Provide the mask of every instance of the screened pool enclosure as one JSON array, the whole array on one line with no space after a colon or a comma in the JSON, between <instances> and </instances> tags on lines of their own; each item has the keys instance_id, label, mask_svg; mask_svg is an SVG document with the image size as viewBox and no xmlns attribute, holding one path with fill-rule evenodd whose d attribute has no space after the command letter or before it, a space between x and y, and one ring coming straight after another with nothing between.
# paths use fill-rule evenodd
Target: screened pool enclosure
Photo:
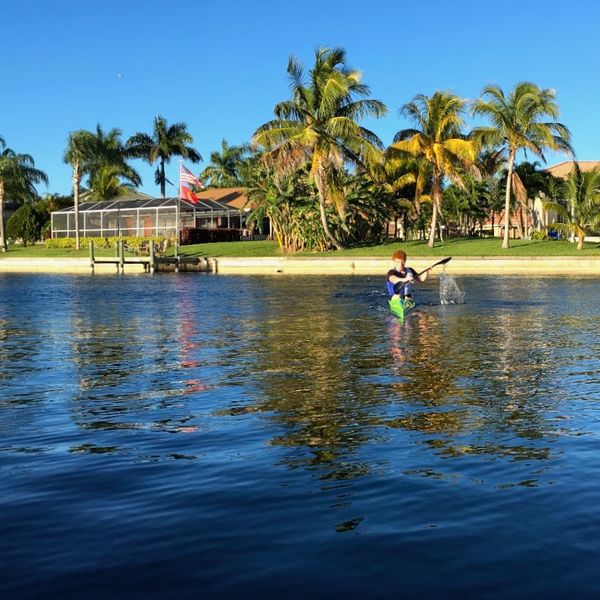
<instances>
[{"instance_id":1,"label":"screened pool enclosure","mask_svg":"<svg viewBox=\"0 0 600 600\"><path fill-rule=\"evenodd\" d=\"M123 199L111 201L85 201L79 205L79 229L81 237L109 237L120 236L143 237L160 237L175 238L177 234L177 198L141 198L137 199ZM244 227L249 210L235 208L221 202L204 199L195 204L180 199L180 229L189 228L212 229L240 229ZM75 237L75 219L74 206L64 209L51 213L52 238Z\"/></svg>"}]
</instances>

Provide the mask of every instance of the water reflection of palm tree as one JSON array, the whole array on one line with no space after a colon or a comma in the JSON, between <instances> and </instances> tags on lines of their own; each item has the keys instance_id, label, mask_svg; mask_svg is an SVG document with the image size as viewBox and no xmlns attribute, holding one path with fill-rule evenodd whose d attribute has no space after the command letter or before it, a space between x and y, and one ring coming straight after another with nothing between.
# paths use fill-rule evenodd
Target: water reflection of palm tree
<instances>
[{"instance_id":1,"label":"water reflection of palm tree","mask_svg":"<svg viewBox=\"0 0 600 600\"><path fill-rule=\"evenodd\" d=\"M343 306L334 296L319 292L311 297L310 313L295 314L288 303L276 303L271 306L267 326L261 326L262 336L256 340L255 354L257 361L253 369L254 384L262 395L260 402L247 407L247 411L258 412L277 424L280 433L271 440L271 444L291 449L281 462L293 468L300 467L316 469L321 479L349 479L366 474L370 468L356 457L356 453L370 438L371 413L373 404L385 403L385 398L371 397L365 391L360 374L370 357L364 349L377 346L376 340L369 337L373 332L363 319L350 318ZM294 284L289 281L281 282L281 297L294 297ZM270 282L270 293L277 296L278 282ZM232 414L239 408L232 407Z\"/></svg>"},{"instance_id":2,"label":"water reflection of palm tree","mask_svg":"<svg viewBox=\"0 0 600 600\"><path fill-rule=\"evenodd\" d=\"M438 317L430 312L416 310L402 325L397 319L390 319L389 324L390 349L393 361L392 373L404 376L392 384L392 388L400 399L410 398L432 406L443 404L448 395L456 391L456 370L445 368L444 358L448 353L448 343L442 332L442 328Z\"/></svg>"},{"instance_id":3,"label":"water reflection of palm tree","mask_svg":"<svg viewBox=\"0 0 600 600\"><path fill-rule=\"evenodd\" d=\"M492 337L512 341L506 355L502 353L494 358L494 365L489 365L489 359L476 341L482 337L480 319L453 320L453 328L430 313L415 311L403 326L390 321L389 335L392 358L392 372L400 378L391 385L397 400L401 401L402 413L384 423L391 428L420 432L429 437L425 440L436 453L448 457L480 454L519 459L548 459L550 454L549 446L540 443L550 432L542 414L531 405L530 395L518 382L515 371L527 366L528 379L544 378L544 361L531 363L530 350L519 339L523 326L518 315L506 315L501 319L497 319L495 325L502 330ZM506 438L505 431L512 431L511 437L524 440L518 443L501 442ZM523 353L522 359L515 359L515 354ZM513 371L512 375L505 374L507 369Z\"/></svg>"},{"instance_id":4,"label":"water reflection of palm tree","mask_svg":"<svg viewBox=\"0 0 600 600\"><path fill-rule=\"evenodd\" d=\"M127 310L105 312L94 302L80 302L72 313L73 335L71 345L73 361L79 385L73 400L73 421L83 430L117 431L121 430L188 431L194 415L171 410L186 388L174 387L171 382L172 355L177 345L177 332L170 321L158 319L149 326L146 319L134 315ZM153 294L145 299L148 311L152 313ZM176 321L181 317L175 313L172 321ZM160 313L160 306L156 306L155 314Z\"/></svg>"}]
</instances>

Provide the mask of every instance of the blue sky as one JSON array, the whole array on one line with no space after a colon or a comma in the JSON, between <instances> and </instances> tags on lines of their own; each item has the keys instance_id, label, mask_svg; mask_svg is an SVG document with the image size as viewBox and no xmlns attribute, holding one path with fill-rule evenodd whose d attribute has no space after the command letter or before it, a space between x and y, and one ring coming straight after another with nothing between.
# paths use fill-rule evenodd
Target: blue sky
<instances>
[{"instance_id":1,"label":"blue sky","mask_svg":"<svg viewBox=\"0 0 600 600\"><path fill-rule=\"evenodd\" d=\"M366 123L388 145L396 131L409 125L398 116L398 108L418 93L430 94L436 90L448 90L466 98L476 98L485 84L496 83L508 91L517 81L528 80L556 90L562 120L572 131L575 150L580 160L600 159L600 80L596 72L600 55L597 26L600 10L592 0L535 2L506 0L500 3L432 0L422 3L395 1L375 3L353 1L325 3L321 0L230 2L146 0L24 0L4 3L0 31L3 49L0 84L0 134L14 151L30 153L51 179L48 188L40 187L40 192L70 193L70 168L61 161L70 130L120 127L124 139L138 131L150 132L154 116L160 114L170 122L185 121L204 160L194 171L201 170L224 137L231 145L247 142L256 128L271 118L274 104L290 96L285 68L291 53L310 68L316 46L345 47L349 65L362 71L373 97L383 101L390 109L386 118ZM133 162L144 180L141 190L158 195L151 168L140 161ZM177 182L177 160L168 167L170 181ZM550 155L549 164L564 158Z\"/></svg>"}]
</instances>

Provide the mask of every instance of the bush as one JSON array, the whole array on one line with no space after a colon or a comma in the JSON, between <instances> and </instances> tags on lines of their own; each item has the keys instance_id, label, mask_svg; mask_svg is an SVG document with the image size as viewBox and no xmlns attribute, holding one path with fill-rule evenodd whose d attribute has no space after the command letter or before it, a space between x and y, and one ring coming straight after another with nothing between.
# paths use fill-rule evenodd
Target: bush
<instances>
[{"instance_id":1,"label":"bush","mask_svg":"<svg viewBox=\"0 0 600 600\"><path fill-rule=\"evenodd\" d=\"M537 231L533 231L531 235L531 239L535 241L543 241L548 239L548 234L544 231L539 231L535 230Z\"/></svg>"},{"instance_id":2,"label":"bush","mask_svg":"<svg viewBox=\"0 0 600 600\"><path fill-rule=\"evenodd\" d=\"M52 230L51 223L52 222L48 220L42 227L41 230L41 236L44 241L48 240L51 236Z\"/></svg>"},{"instance_id":3,"label":"bush","mask_svg":"<svg viewBox=\"0 0 600 600\"><path fill-rule=\"evenodd\" d=\"M34 209L28 204L23 204L9 219L7 223L6 232L7 238L14 240L21 240L24 246L35 243L40 237L41 226L38 215Z\"/></svg>"},{"instance_id":4,"label":"bush","mask_svg":"<svg viewBox=\"0 0 600 600\"><path fill-rule=\"evenodd\" d=\"M135 250L139 250L142 243L147 243L150 241L160 244L165 238L153 237L118 237L84 237L80 238L80 247L88 249L90 241L94 243L94 248L114 248L117 241L123 241L126 245ZM59 248L64 249L75 248L76 242L75 238L65 237L63 238L50 238L45 241L46 248Z\"/></svg>"},{"instance_id":5,"label":"bush","mask_svg":"<svg viewBox=\"0 0 600 600\"><path fill-rule=\"evenodd\" d=\"M240 241L242 230L240 229L216 229L194 228L190 228L184 227L181 232L181 245L188 245L202 243Z\"/></svg>"}]
</instances>

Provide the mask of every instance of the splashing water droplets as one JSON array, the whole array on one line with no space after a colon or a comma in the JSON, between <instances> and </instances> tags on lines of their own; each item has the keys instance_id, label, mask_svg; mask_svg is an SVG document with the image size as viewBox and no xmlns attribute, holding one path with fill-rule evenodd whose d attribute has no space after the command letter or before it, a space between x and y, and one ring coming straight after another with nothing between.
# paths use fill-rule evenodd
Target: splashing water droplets
<instances>
[{"instance_id":1,"label":"splashing water droplets","mask_svg":"<svg viewBox=\"0 0 600 600\"><path fill-rule=\"evenodd\" d=\"M440 302L442 305L451 304L462 304L464 301L465 292L461 291L453 277L443 272L439 276L440 282L439 290Z\"/></svg>"}]
</instances>

